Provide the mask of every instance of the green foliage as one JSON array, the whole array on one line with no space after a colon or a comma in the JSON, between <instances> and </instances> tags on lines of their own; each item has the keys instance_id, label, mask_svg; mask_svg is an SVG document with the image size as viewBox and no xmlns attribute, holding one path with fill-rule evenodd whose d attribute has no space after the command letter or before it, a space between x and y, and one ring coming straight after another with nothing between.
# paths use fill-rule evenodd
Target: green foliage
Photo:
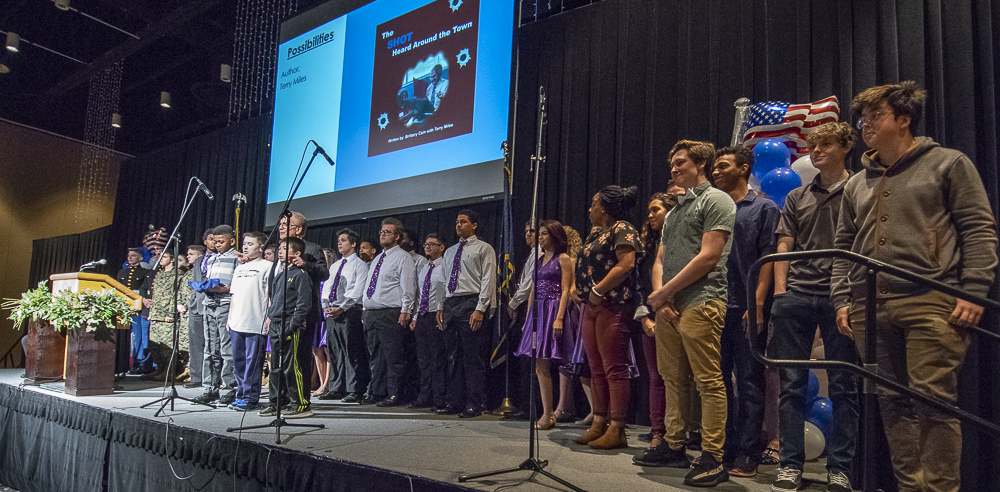
<instances>
[{"instance_id":1,"label":"green foliage","mask_svg":"<svg viewBox=\"0 0 1000 492\"><path fill-rule=\"evenodd\" d=\"M44 281L39 284L38 288L24 293L21 299L6 299L1 308L11 310L9 318L15 321L15 328L19 329L23 322L29 319L46 320L50 322L57 328L75 328L84 327L88 332L93 331L102 325L113 329L116 325L127 323L131 314L129 302L117 295L114 290L94 291L88 289L82 293L75 293L69 290L64 290L56 294L51 294Z\"/></svg>"},{"instance_id":2,"label":"green foliage","mask_svg":"<svg viewBox=\"0 0 1000 492\"><path fill-rule=\"evenodd\" d=\"M24 322L30 319L45 320L51 319L51 310L52 297L47 285L47 281L41 281L36 289L28 291L22 294L21 299L5 299L0 308L12 311L8 319L14 320L14 329L20 329Z\"/></svg>"}]
</instances>

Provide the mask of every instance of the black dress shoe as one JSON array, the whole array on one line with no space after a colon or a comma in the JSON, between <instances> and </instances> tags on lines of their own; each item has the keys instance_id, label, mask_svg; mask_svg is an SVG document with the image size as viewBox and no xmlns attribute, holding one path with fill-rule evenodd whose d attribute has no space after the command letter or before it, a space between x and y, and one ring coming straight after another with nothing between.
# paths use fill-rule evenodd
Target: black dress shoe
<instances>
[{"instance_id":1,"label":"black dress shoe","mask_svg":"<svg viewBox=\"0 0 1000 492\"><path fill-rule=\"evenodd\" d=\"M392 395L377 403L376 404L377 407L391 407L398 406L402 404L402 398L397 395Z\"/></svg>"},{"instance_id":2,"label":"black dress shoe","mask_svg":"<svg viewBox=\"0 0 1000 492\"><path fill-rule=\"evenodd\" d=\"M407 405L407 408L412 409L425 409L431 407L431 402L427 401L423 401L417 400Z\"/></svg>"},{"instance_id":3,"label":"black dress shoe","mask_svg":"<svg viewBox=\"0 0 1000 492\"><path fill-rule=\"evenodd\" d=\"M458 407L454 407L446 406L445 407L441 407L434 412L445 415L449 415L458 414L463 411Z\"/></svg>"},{"instance_id":4,"label":"black dress shoe","mask_svg":"<svg viewBox=\"0 0 1000 492\"><path fill-rule=\"evenodd\" d=\"M192 399L195 402L205 404L209 404L219 399L219 392L206 392L199 396Z\"/></svg>"},{"instance_id":5,"label":"black dress shoe","mask_svg":"<svg viewBox=\"0 0 1000 492\"><path fill-rule=\"evenodd\" d=\"M502 417L501 420L510 421L528 421L528 412L521 410L519 410L507 416Z\"/></svg>"},{"instance_id":6,"label":"black dress shoe","mask_svg":"<svg viewBox=\"0 0 1000 492\"><path fill-rule=\"evenodd\" d=\"M342 403L359 403L362 398L362 395L358 393L349 393L342 399Z\"/></svg>"},{"instance_id":7,"label":"black dress shoe","mask_svg":"<svg viewBox=\"0 0 1000 492\"><path fill-rule=\"evenodd\" d=\"M343 392L338 392L340 391L334 392L329 391L317 396L317 400L340 400L345 397L346 394Z\"/></svg>"},{"instance_id":8,"label":"black dress shoe","mask_svg":"<svg viewBox=\"0 0 1000 492\"><path fill-rule=\"evenodd\" d=\"M365 395L359 402L360 404L367 405L375 404L384 398L373 395Z\"/></svg>"},{"instance_id":9,"label":"black dress shoe","mask_svg":"<svg viewBox=\"0 0 1000 492\"><path fill-rule=\"evenodd\" d=\"M458 418L473 418L482 415L483 411L480 409L470 407L458 414Z\"/></svg>"}]
</instances>

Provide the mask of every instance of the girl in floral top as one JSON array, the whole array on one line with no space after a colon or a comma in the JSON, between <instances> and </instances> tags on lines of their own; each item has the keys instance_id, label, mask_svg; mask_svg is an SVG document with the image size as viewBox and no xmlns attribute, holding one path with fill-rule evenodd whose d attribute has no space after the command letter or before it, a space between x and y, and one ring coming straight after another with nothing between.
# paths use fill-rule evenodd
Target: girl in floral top
<instances>
[{"instance_id":1,"label":"girl in floral top","mask_svg":"<svg viewBox=\"0 0 1000 492\"><path fill-rule=\"evenodd\" d=\"M627 447L625 432L625 417L628 406L630 386L628 364L629 345L628 322L634 312L639 296L635 289L634 267L637 251L641 251L640 234L626 219L639 200L637 187L623 188L614 184L604 188L593 197L590 213L590 222L599 229L589 235L582 251L577 259L576 278L577 289L586 301L582 326L585 352L590 363L594 418L589 430L575 441L595 449L613 449Z\"/></svg>"}]
</instances>

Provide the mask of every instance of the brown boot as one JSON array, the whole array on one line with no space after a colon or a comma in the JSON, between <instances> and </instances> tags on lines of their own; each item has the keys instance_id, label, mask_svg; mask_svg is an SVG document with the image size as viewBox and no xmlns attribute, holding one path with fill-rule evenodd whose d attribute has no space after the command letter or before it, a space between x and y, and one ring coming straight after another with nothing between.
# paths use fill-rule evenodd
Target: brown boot
<instances>
[{"instance_id":1,"label":"brown boot","mask_svg":"<svg viewBox=\"0 0 1000 492\"><path fill-rule=\"evenodd\" d=\"M626 448L628 447L625 430L625 426L623 422L613 422L607 429L605 433L599 438L589 442L588 446L593 449L608 450L613 449Z\"/></svg>"},{"instance_id":2,"label":"brown boot","mask_svg":"<svg viewBox=\"0 0 1000 492\"><path fill-rule=\"evenodd\" d=\"M598 421L596 418L591 424L591 426L585 434L573 440L578 444L583 445L601 437L605 434L608 427L608 421Z\"/></svg>"}]
</instances>

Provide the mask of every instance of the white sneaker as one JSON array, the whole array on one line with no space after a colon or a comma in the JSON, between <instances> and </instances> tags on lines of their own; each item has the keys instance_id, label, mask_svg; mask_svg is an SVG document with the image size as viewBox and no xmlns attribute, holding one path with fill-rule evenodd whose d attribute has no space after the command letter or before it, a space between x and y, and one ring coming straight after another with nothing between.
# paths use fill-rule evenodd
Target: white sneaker
<instances>
[{"instance_id":1,"label":"white sneaker","mask_svg":"<svg viewBox=\"0 0 1000 492\"><path fill-rule=\"evenodd\" d=\"M786 467L778 468L777 478L771 487L771 492L795 492L801 485L802 471Z\"/></svg>"}]
</instances>

